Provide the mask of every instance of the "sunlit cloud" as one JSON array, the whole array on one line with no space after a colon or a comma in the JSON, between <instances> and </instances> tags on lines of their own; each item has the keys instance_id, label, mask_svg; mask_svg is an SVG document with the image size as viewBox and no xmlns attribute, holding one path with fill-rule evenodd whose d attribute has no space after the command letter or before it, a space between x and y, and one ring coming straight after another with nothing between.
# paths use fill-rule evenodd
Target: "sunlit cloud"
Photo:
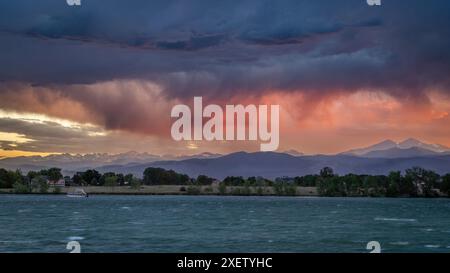
<instances>
[{"instance_id":1,"label":"sunlit cloud","mask_svg":"<svg viewBox=\"0 0 450 273\"><path fill-rule=\"evenodd\" d=\"M56 154L58 153L53 153L35 152L31 152L12 150L6 150L0 149L0 159L5 158L11 157L28 156L47 156L52 154Z\"/></svg>"},{"instance_id":2,"label":"sunlit cloud","mask_svg":"<svg viewBox=\"0 0 450 273\"><path fill-rule=\"evenodd\" d=\"M200 147L195 143L189 143L186 147L188 148L186 149L192 150L196 150Z\"/></svg>"},{"instance_id":3,"label":"sunlit cloud","mask_svg":"<svg viewBox=\"0 0 450 273\"><path fill-rule=\"evenodd\" d=\"M33 141L32 139L26 138L26 136L24 135L19 134L15 133L1 132L0 130L0 141L5 141L19 143L27 143ZM9 146L17 146L17 144L14 144L14 143Z\"/></svg>"},{"instance_id":4,"label":"sunlit cloud","mask_svg":"<svg viewBox=\"0 0 450 273\"><path fill-rule=\"evenodd\" d=\"M42 124L47 123L53 123L59 126L67 128L76 129L89 129L94 130L99 128L92 124L88 123L80 123L73 121L68 120L55 117L51 117L44 114L38 113L17 112L13 111L7 111L0 109L0 119L12 119L21 120L30 123Z\"/></svg>"}]
</instances>

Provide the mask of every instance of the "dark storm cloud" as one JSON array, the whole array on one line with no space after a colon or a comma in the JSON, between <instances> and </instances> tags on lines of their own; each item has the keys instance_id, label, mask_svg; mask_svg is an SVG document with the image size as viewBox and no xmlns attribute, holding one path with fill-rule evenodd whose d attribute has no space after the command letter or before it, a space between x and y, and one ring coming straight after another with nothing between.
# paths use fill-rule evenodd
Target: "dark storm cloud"
<instances>
[{"instance_id":1,"label":"dark storm cloud","mask_svg":"<svg viewBox=\"0 0 450 273\"><path fill-rule=\"evenodd\" d=\"M115 81L89 85L72 85L62 88L51 86L31 86L20 84L12 84L0 83L1 96L0 109L10 111L36 113L44 114L51 117L56 117L83 123L95 124L110 130L125 130L149 135L168 136L167 128L170 128L170 115L165 115L163 119L160 113L170 113L170 102L160 94L160 90L154 84L138 81ZM8 127L6 123L0 123L0 132L5 131ZM46 129L42 129L42 134L51 133ZM67 138L61 134L62 139Z\"/></svg>"},{"instance_id":2,"label":"dark storm cloud","mask_svg":"<svg viewBox=\"0 0 450 273\"><path fill-rule=\"evenodd\" d=\"M426 100L424 89L435 88L448 93L450 85L450 2L445 0L409 0L383 1L382 7L369 7L364 0L332 1L271 1L116 1L84 0L81 7L68 7L64 1L47 0L33 1L0 1L0 82L18 82L39 86L49 86L57 98L66 98L86 106L90 112L101 118L108 128L141 127L139 115L149 102L133 96L125 85L112 99L105 99L106 92L88 94L76 91L79 85L115 80L142 80L159 84L168 98L190 98L194 95L224 98L245 93L258 95L268 91L289 92L308 92L312 96L326 96L332 92L352 92L362 89L380 90L408 100ZM133 102L136 106L117 116L118 101ZM4 92L5 88L0 88L0 98Z\"/></svg>"},{"instance_id":3,"label":"dark storm cloud","mask_svg":"<svg viewBox=\"0 0 450 273\"><path fill-rule=\"evenodd\" d=\"M23 120L14 119L8 118L0 118L0 127L2 132L15 133L28 136L41 137L51 136L57 138L68 139L80 137L85 136L87 132L81 130L68 128L63 127L59 124L52 122L44 121L46 122L31 122Z\"/></svg>"},{"instance_id":4,"label":"dark storm cloud","mask_svg":"<svg viewBox=\"0 0 450 273\"><path fill-rule=\"evenodd\" d=\"M21 137L16 140L4 140L0 139L0 149L9 151L11 150L31 152L56 152L79 153L92 153L93 151L104 153L118 153L132 151L166 153L171 149L176 150L180 146L164 139L158 139L146 136L144 137L133 134L127 134L122 132L106 131L96 126L80 125L76 125L69 127L62 126L56 122L48 121L33 121L29 119L13 118L0 117L0 132L5 133L13 133L17 134Z\"/></svg>"}]
</instances>

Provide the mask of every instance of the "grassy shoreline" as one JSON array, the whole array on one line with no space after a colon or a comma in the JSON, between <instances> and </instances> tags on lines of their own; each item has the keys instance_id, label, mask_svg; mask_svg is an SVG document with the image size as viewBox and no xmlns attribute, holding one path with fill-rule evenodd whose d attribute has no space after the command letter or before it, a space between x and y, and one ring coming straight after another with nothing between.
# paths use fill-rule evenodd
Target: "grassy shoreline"
<instances>
[{"instance_id":1,"label":"grassy shoreline","mask_svg":"<svg viewBox=\"0 0 450 273\"><path fill-rule=\"evenodd\" d=\"M13 188L5 189L0 189L0 195L8 194L9 195L65 195L70 192L72 192L76 189L81 188L90 195L162 195L206 196L286 196L309 197L345 197L343 196L323 195L319 194L317 187L305 187L299 186L291 187L289 192L281 192L277 191L276 187L268 186L253 186L249 187L243 186L227 186L225 193L218 185L210 186L162 185L155 185L151 186L145 185L137 189L126 186L109 187L105 186L62 187L55 193L54 188L50 188L47 192L43 192L36 190L25 193L15 192ZM406 198L447 198L449 197L440 193L439 196L428 197L422 196L410 196L402 195L393 197L383 196L369 196L371 197ZM347 197L369 197L360 195L348 195Z\"/></svg>"},{"instance_id":2,"label":"grassy shoreline","mask_svg":"<svg viewBox=\"0 0 450 273\"><path fill-rule=\"evenodd\" d=\"M258 187L230 186L226 187L225 191L217 186L196 186L174 185L156 185L154 186L142 186L138 189L134 189L126 186L116 187L95 186L73 187L61 187L59 192L54 192L52 188L45 192L34 191L30 193L22 193L25 194L66 194L73 191L77 188L81 188L90 195L214 195L237 196L319 196L316 187L295 187L295 192L283 193L276 192L275 188L270 186ZM15 193L13 189L0 189L0 194L22 194L20 193Z\"/></svg>"}]
</instances>

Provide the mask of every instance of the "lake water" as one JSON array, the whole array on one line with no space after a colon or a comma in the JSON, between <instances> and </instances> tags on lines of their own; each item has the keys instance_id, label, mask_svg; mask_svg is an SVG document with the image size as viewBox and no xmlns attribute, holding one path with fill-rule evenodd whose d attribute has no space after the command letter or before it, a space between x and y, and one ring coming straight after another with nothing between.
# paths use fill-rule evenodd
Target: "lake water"
<instances>
[{"instance_id":1,"label":"lake water","mask_svg":"<svg viewBox=\"0 0 450 273\"><path fill-rule=\"evenodd\" d=\"M0 195L0 252L67 252L66 243L74 240L80 243L82 252L368 252L365 247L369 241L379 241L383 252L450 252L450 199L404 199L265 197L178 196L92 196L88 198L71 198L63 196L41 195Z\"/></svg>"}]
</instances>

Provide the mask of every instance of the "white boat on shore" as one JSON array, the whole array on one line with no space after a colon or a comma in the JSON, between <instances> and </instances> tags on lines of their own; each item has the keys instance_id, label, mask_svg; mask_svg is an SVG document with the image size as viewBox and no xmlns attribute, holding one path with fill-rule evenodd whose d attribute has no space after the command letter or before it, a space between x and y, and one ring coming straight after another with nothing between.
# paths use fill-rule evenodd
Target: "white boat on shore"
<instances>
[{"instance_id":1,"label":"white boat on shore","mask_svg":"<svg viewBox=\"0 0 450 273\"><path fill-rule=\"evenodd\" d=\"M88 193L87 193L82 189L74 189L76 190L72 192L68 192L67 195L67 197L89 197Z\"/></svg>"}]
</instances>

